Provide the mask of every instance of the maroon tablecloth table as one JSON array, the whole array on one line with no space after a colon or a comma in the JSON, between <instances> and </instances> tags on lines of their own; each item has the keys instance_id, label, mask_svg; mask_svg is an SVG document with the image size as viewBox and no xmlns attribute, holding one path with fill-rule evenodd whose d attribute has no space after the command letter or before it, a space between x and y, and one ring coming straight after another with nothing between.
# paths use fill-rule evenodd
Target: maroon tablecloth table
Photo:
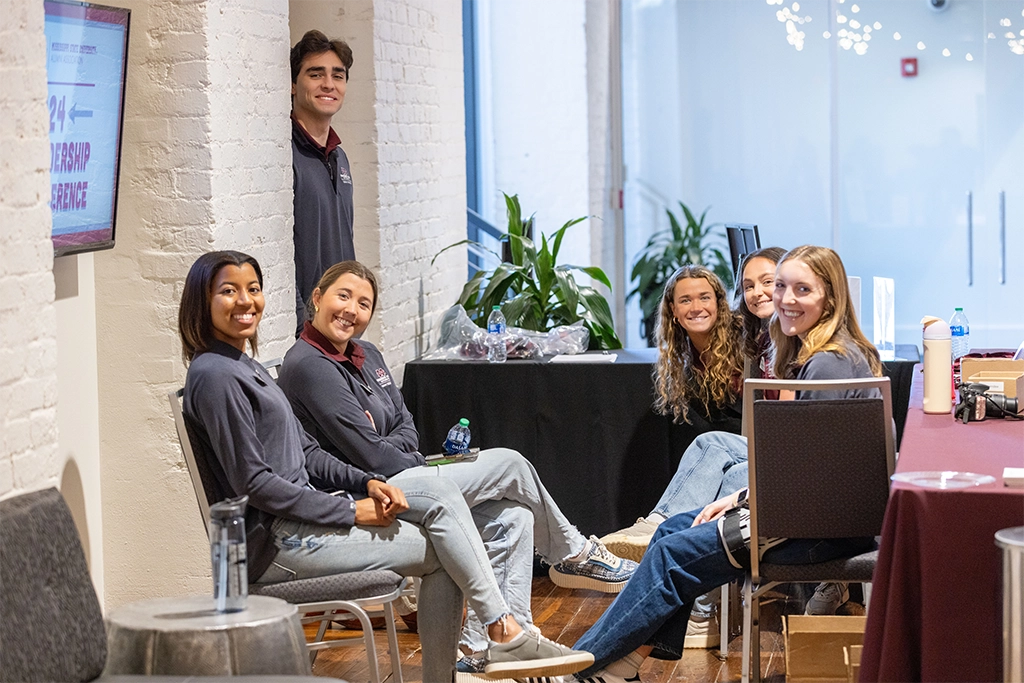
<instances>
[{"instance_id":1,"label":"maroon tablecloth table","mask_svg":"<svg viewBox=\"0 0 1024 683\"><path fill-rule=\"evenodd\" d=\"M1002 480L1004 466L1024 467L1024 422L992 419L965 425L946 415L925 415L921 409L922 388L920 374L916 375L896 472L952 470L992 475L996 483L964 489L936 490L895 482L884 521L877 567L875 571L861 663L860 682L891 681L1002 681L1001 553L994 543L995 531L1024 524L1024 489L1005 487Z\"/></svg>"}]
</instances>

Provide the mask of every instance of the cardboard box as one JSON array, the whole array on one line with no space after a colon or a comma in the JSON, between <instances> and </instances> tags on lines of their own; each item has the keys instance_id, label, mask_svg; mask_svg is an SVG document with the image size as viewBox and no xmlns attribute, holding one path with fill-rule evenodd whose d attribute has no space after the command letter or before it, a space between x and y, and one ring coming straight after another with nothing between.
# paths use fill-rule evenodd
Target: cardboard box
<instances>
[{"instance_id":1,"label":"cardboard box","mask_svg":"<svg viewBox=\"0 0 1024 683\"><path fill-rule=\"evenodd\" d=\"M969 383L979 383L987 385L989 389L984 393L992 395L1003 395L1009 398L1024 396L1024 373L1018 373L987 371L973 374L966 378Z\"/></svg>"},{"instance_id":2,"label":"cardboard box","mask_svg":"<svg viewBox=\"0 0 1024 683\"><path fill-rule=\"evenodd\" d=\"M862 645L866 620L865 616L822 616L790 615L783 619L783 634L785 643L786 673L787 681L798 682L825 681L845 682L849 673L843 649Z\"/></svg>"},{"instance_id":3,"label":"cardboard box","mask_svg":"<svg viewBox=\"0 0 1024 683\"><path fill-rule=\"evenodd\" d=\"M1009 398L1024 397L1024 360L1017 360L993 358L964 358L961 363L961 376L969 382L977 382L987 384L991 387L988 393L993 394L1002 394Z\"/></svg>"},{"instance_id":4,"label":"cardboard box","mask_svg":"<svg viewBox=\"0 0 1024 683\"><path fill-rule=\"evenodd\" d=\"M860 667L862 655L862 646L854 645L848 647L844 647L844 658L847 669L847 683L858 683Z\"/></svg>"}]
</instances>

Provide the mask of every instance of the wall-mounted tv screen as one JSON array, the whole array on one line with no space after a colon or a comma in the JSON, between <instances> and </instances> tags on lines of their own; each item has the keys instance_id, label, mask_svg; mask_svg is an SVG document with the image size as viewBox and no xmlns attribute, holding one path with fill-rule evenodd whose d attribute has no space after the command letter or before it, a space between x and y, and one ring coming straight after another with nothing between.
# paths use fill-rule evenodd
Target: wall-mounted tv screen
<instances>
[{"instance_id":1,"label":"wall-mounted tv screen","mask_svg":"<svg viewBox=\"0 0 1024 683\"><path fill-rule=\"evenodd\" d=\"M80 2L45 0L44 5L48 88L47 103L49 118L52 238L56 256L112 248L114 244L130 10Z\"/></svg>"}]
</instances>

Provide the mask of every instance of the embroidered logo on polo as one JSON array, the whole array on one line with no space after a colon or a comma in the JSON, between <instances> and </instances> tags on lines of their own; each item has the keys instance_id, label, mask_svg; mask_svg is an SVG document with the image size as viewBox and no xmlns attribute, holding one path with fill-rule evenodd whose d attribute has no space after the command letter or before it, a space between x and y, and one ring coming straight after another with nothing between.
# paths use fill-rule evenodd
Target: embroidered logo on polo
<instances>
[{"instance_id":1,"label":"embroidered logo on polo","mask_svg":"<svg viewBox=\"0 0 1024 683\"><path fill-rule=\"evenodd\" d=\"M377 368L375 372L376 376L376 380L381 387L385 388L391 385L392 381L386 370L383 368Z\"/></svg>"}]
</instances>

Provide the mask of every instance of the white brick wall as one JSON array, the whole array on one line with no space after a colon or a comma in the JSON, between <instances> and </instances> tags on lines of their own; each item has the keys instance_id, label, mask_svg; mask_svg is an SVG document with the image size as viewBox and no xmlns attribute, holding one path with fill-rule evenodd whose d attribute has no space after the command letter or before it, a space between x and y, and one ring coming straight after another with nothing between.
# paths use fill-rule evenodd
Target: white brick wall
<instances>
[{"instance_id":1,"label":"white brick wall","mask_svg":"<svg viewBox=\"0 0 1024 683\"><path fill-rule=\"evenodd\" d=\"M57 401L56 350L52 244L50 240L48 119L42 3L19 0L3 0L0 30L0 146L4 150L0 162L0 311L0 497L57 484L61 466L57 456L56 405Z\"/></svg>"},{"instance_id":2,"label":"white brick wall","mask_svg":"<svg viewBox=\"0 0 1024 683\"><path fill-rule=\"evenodd\" d=\"M466 250L457 248L445 254L431 268L430 259L444 247L466 237L466 214L464 112L460 2L382 0L375 3L374 66L376 74L377 108L381 304L378 315L382 339L392 370L401 378L402 366L436 344L434 328L441 313L456 300L466 279Z\"/></svg>"},{"instance_id":3,"label":"white brick wall","mask_svg":"<svg viewBox=\"0 0 1024 683\"><path fill-rule=\"evenodd\" d=\"M213 1L206 3L130 0L133 11L117 248L96 256L96 273L105 560L107 606L156 595L203 592L210 588L205 534L169 414L166 393L184 382L177 331L177 310L184 276L198 254L215 249L236 249L254 254L264 268L268 310L261 330L261 358L280 356L289 344L293 306L287 33L287 4L282 0Z\"/></svg>"}]
</instances>

